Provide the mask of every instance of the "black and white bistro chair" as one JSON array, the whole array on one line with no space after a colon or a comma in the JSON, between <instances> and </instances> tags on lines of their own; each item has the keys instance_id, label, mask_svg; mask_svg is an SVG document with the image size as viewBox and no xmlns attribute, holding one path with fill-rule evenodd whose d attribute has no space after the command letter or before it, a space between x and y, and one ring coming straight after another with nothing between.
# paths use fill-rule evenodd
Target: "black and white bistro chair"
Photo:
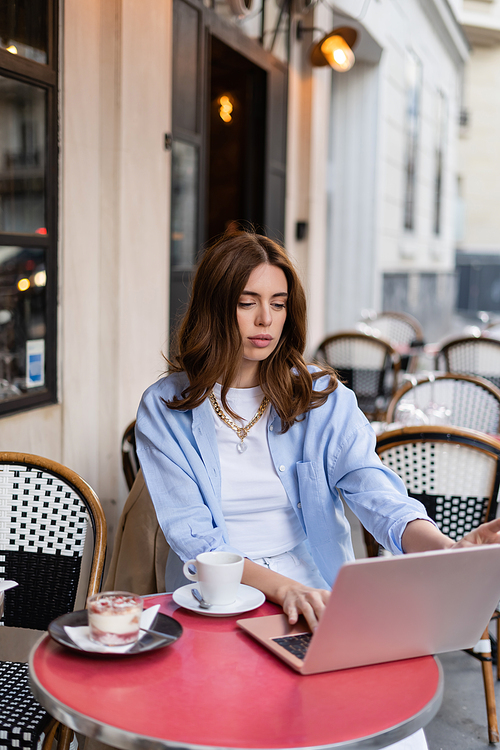
<instances>
[{"instance_id":1,"label":"black and white bistro chair","mask_svg":"<svg viewBox=\"0 0 500 750\"><path fill-rule=\"evenodd\" d=\"M0 624L6 627L46 630L52 619L73 610L82 572L82 559L88 534L92 549L90 573L85 584L87 596L97 592L101 584L106 548L106 522L99 499L92 489L77 473L54 461L34 455L0 451L0 578L17 581L19 585L5 593L4 611ZM34 699L28 684L28 664L3 660L0 664L0 750L35 750L45 735L44 748L49 749L57 732L60 750L65 750L69 745L73 732L57 723Z\"/></svg>"},{"instance_id":2,"label":"black and white bistro chair","mask_svg":"<svg viewBox=\"0 0 500 750\"><path fill-rule=\"evenodd\" d=\"M375 312L371 310L356 326L358 330L386 339L401 355L401 369L407 372L415 372L418 364L418 348L424 345L424 335L422 327L418 320L409 314L400 312L390 311Z\"/></svg>"},{"instance_id":3,"label":"black and white bistro chair","mask_svg":"<svg viewBox=\"0 0 500 750\"><path fill-rule=\"evenodd\" d=\"M440 347L435 356L436 369L444 369L449 372L479 376L491 381L496 387L500 388L500 340L485 336L467 336L449 340Z\"/></svg>"},{"instance_id":4,"label":"black and white bistro chair","mask_svg":"<svg viewBox=\"0 0 500 750\"><path fill-rule=\"evenodd\" d=\"M389 400L397 389L397 382L400 365L400 356L387 340L357 331L344 331L328 336L319 346L315 355L315 360L320 363L325 363L334 368L342 381L356 394L359 406L369 419L384 420Z\"/></svg>"},{"instance_id":5,"label":"black and white bistro chair","mask_svg":"<svg viewBox=\"0 0 500 750\"><path fill-rule=\"evenodd\" d=\"M500 480L500 441L478 431L461 429L450 426L412 426L383 433L378 436L376 450L383 463L395 471L405 483L409 495L421 501L439 529L456 541L482 523L494 519L496 515ZM479 644L469 653L481 661L487 712L489 742L499 742L499 737L492 666L491 645L487 623Z\"/></svg>"},{"instance_id":6,"label":"black and white bistro chair","mask_svg":"<svg viewBox=\"0 0 500 750\"><path fill-rule=\"evenodd\" d=\"M127 427L123 434L121 443L122 465L124 475L129 491L131 490L138 473L140 466L137 454L135 436L135 430L136 420L133 420Z\"/></svg>"},{"instance_id":7,"label":"black and white bistro chair","mask_svg":"<svg viewBox=\"0 0 500 750\"><path fill-rule=\"evenodd\" d=\"M387 423L414 424L443 424L477 430L492 435L500 435L500 390L489 381L475 376L450 373L425 375L411 382L407 382L397 390L388 406L386 418Z\"/></svg>"}]
</instances>

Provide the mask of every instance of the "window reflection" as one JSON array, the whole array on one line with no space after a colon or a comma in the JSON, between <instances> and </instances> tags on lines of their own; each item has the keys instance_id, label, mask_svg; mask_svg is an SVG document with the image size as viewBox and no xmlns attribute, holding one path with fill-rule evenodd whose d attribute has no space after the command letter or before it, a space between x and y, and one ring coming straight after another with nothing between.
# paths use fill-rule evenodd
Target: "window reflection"
<instances>
[{"instance_id":1,"label":"window reflection","mask_svg":"<svg viewBox=\"0 0 500 750\"><path fill-rule=\"evenodd\" d=\"M9 232L22 232L46 234L45 223L45 151L46 131L45 127L46 95L43 89L0 76L0 231Z\"/></svg>"},{"instance_id":2,"label":"window reflection","mask_svg":"<svg viewBox=\"0 0 500 750\"><path fill-rule=\"evenodd\" d=\"M172 152L172 197L171 220L172 224L171 239L171 263L174 268L189 268L194 265L196 257L197 219L198 202L197 198L198 186L198 154L196 146L180 141L174 141Z\"/></svg>"},{"instance_id":3,"label":"window reflection","mask_svg":"<svg viewBox=\"0 0 500 750\"><path fill-rule=\"evenodd\" d=\"M11 0L0 2L0 48L6 49L13 54L17 54L40 63L47 63L47 0Z\"/></svg>"},{"instance_id":4,"label":"window reflection","mask_svg":"<svg viewBox=\"0 0 500 750\"><path fill-rule=\"evenodd\" d=\"M46 263L45 250L41 248L27 248L4 246L0 248L0 401L14 399L45 385L46 290Z\"/></svg>"}]
</instances>

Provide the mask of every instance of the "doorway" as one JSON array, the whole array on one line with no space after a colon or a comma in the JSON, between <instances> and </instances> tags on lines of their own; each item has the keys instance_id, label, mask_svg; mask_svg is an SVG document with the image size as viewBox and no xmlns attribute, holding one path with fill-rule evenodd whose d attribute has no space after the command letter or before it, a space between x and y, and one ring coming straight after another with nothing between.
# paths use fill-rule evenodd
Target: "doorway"
<instances>
[{"instance_id":1,"label":"doorway","mask_svg":"<svg viewBox=\"0 0 500 750\"><path fill-rule=\"evenodd\" d=\"M206 7L203 0L173 0L173 26L172 133L167 135L167 147L172 149L172 164L170 262L170 337L176 329L186 309L197 261L206 244L230 226L253 229L276 239L283 240L286 172L286 143L288 67L234 26L223 23L214 11Z\"/></svg>"},{"instance_id":2,"label":"doorway","mask_svg":"<svg viewBox=\"0 0 500 750\"><path fill-rule=\"evenodd\" d=\"M261 234L264 230L266 102L266 72L217 38L210 36L210 80L207 194L207 235L210 241L229 228L241 229L252 228Z\"/></svg>"}]
</instances>

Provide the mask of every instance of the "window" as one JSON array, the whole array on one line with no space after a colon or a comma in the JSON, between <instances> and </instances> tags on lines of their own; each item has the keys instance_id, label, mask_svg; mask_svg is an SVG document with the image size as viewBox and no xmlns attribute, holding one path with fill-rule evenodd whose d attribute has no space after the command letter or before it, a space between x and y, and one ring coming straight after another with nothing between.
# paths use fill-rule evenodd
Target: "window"
<instances>
[{"instance_id":1,"label":"window","mask_svg":"<svg viewBox=\"0 0 500 750\"><path fill-rule=\"evenodd\" d=\"M405 175L404 229L412 231L415 227L415 210L416 176L417 169L420 111L420 107L422 83L422 65L420 60L412 51L408 51L405 68L406 90L406 109L405 134L406 142Z\"/></svg>"},{"instance_id":2,"label":"window","mask_svg":"<svg viewBox=\"0 0 500 750\"><path fill-rule=\"evenodd\" d=\"M0 415L29 408L56 400L57 164L57 120L56 1L52 0L7 0L0 4Z\"/></svg>"},{"instance_id":3,"label":"window","mask_svg":"<svg viewBox=\"0 0 500 750\"><path fill-rule=\"evenodd\" d=\"M436 95L435 143L434 182L434 197L433 228L434 234L438 237L441 233L442 216L443 170L443 164L446 141L447 119L447 101L443 92L437 90Z\"/></svg>"}]
</instances>

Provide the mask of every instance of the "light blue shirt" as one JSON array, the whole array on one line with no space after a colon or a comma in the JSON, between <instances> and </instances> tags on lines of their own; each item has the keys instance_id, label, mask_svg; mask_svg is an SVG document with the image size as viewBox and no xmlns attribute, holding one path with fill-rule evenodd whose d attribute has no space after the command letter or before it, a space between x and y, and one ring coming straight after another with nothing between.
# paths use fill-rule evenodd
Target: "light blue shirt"
<instances>
[{"instance_id":1,"label":"light blue shirt","mask_svg":"<svg viewBox=\"0 0 500 750\"><path fill-rule=\"evenodd\" d=\"M341 496L362 523L385 548L396 554L402 553L401 538L408 522L417 519L429 520L423 505L408 496L403 482L393 471L383 465L375 451L375 435L367 419L359 409L353 392L340 383L323 406L311 410L286 433L280 435L281 421L272 406L268 426L268 442L274 466L307 537L309 549L324 579L331 585L343 563L354 558L349 524L345 516ZM208 399L195 409L182 412L169 409L165 404L186 387L188 379L182 372L160 379L144 393L137 415L136 434L138 456L160 525L171 548L183 562L205 551L214 550L237 551L229 543L227 530L221 507L221 486L220 465L212 409ZM167 591L178 584L179 562L170 554L166 574ZM323 377L314 384L317 391L327 386L327 379Z\"/></svg>"}]
</instances>

